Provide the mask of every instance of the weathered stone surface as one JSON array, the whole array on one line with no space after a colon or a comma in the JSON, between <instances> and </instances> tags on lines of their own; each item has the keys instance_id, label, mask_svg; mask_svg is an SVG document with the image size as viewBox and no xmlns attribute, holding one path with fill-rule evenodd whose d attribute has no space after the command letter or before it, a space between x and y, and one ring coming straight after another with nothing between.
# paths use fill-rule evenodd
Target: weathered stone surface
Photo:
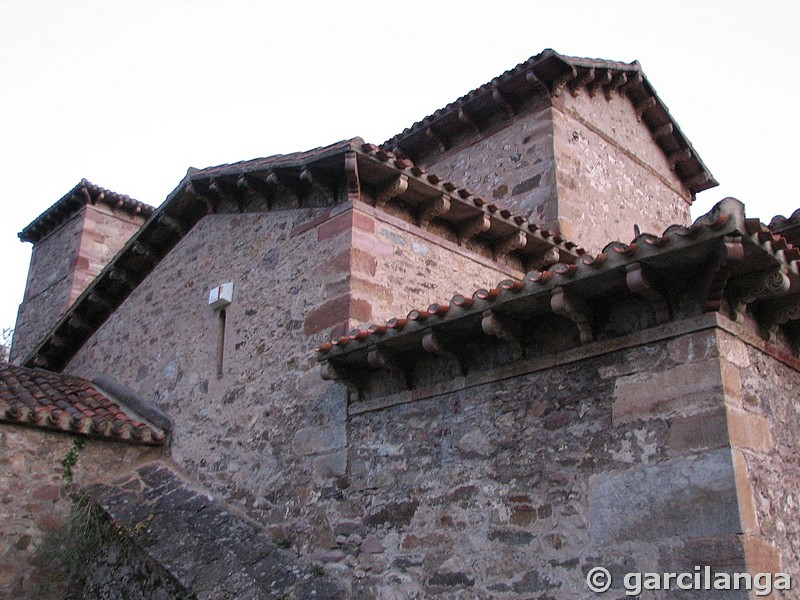
<instances>
[{"instance_id":1,"label":"weathered stone surface","mask_svg":"<svg viewBox=\"0 0 800 600\"><path fill-rule=\"evenodd\" d=\"M719 406L723 387L723 377L719 360L711 359L702 362L680 365L668 370L640 373L622 377L616 380L613 410L614 424L620 424L637 419L686 414L701 409L707 409Z\"/></svg>"},{"instance_id":2,"label":"weathered stone surface","mask_svg":"<svg viewBox=\"0 0 800 600\"><path fill-rule=\"evenodd\" d=\"M159 589L176 589L199 599L231 596L239 598L274 598L297 591L301 598L307 584L301 583L299 574L304 570L295 553L278 548L271 536L233 513L202 492L192 489L165 465L153 463L136 470L123 486L96 485L87 488L88 495L114 522L123 539L104 553L99 553L97 563L88 570L86 579L73 583L87 595L101 590L104 598L145 597ZM124 548L127 557L122 563L114 557ZM141 517L143 506L147 516Z\"/></svg>"},{"instance_id":3,"label":"weathered stone surface","mask_svg":"<svg viewBox=\"0 0 800 600\"><path fill-rule=\"evenodd\" d=\"M674 536L696 537L739 533L741 529L739 518L733 467L730 451L725 449L707 453L700 457L671 459L665 463L592 476L589 493L589 529L592 539L598 543L632 540L649 541Z\"/></svg>"},{"instance_id":4,"label":"weathered stone surface","mask_svg":"<svg viewBox=\"0 0 800 600\"><path fill-rule=\"evenodd\" d=\"M75 437L62 433L6 424L0 426L0 523L0 598L26 598L42 577L32 567L33 560L44 537L62 526L70 510L69 484L61 477L64 469L62 461L74 447ZM162 449L86 439L86 447L78 451L73 473L75 483L83 484L96 478L101 474L105 476L126 472L131 466L160 456Z\"/></svg>"},{"instance_id":5,"label":"weathered stone surface","mask_svg":"<svg viewBox=\"0 0 800 600\"><path fill-rule=\"evenodd\" d=\"M24 298L20 308L14 334L11 359L15 361L22 360L54 325L72 303L145 221L143 217L99 203L95 205L86 205L75 215L35 245L32 254Z\"/></svg>"}]
</instances>

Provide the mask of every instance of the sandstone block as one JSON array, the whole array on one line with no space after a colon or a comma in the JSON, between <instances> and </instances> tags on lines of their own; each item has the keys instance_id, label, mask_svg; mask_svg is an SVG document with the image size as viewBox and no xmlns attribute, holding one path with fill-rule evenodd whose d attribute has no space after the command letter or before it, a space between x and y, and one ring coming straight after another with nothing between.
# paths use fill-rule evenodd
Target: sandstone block
<instances>
[{"instance_id":1,"label":"sandstone block","mask_svg":"<svg viewBox=\"0 0 800 600\"><path fill-rule=\"evenodd\" d=\"M620 377L615 384L612 418L615 425L639 419L646 419L663 416L687 414L698 410L721 406L723 399L723 375L720 361L712 359L701 362L682 365L666 370Z\"/></svg>"},{"instance_id":2,"label":"sandstone block","mask_svg":"<svg viewBox=\"0 0 800 600\"><path fill-rule=\"evenodd\" d=\"M343 424L338 426L310 427L300 429L295 433L292 443L292 448L294 452L300 455L310 455L333 451L344 447L346 443L346 432Z\"/></svg>"},{"instance_id":3,"label":"sandstone block","mask_svg":"<svg viewBox=\"0 0 800 600\"><path fill-rule=\"evenodd\" d=\"M741 410L730 408L727 414L727 426L729 433L731 446L750 450L760 453L769 453L773 448L773 443L770 431L769 423L765 417Z\"/></svg>"},{"instance_id":4,"label":"sandstone block","mask_svg":"<svg viewBox=\"0 0 800 600\"><path fill-rule=\"evenodd\" d=\"M633 540L650 541L676 536L691 537L740 533L741 529L738 510L736 485L730 450L720 449L695 458L677 458L653 465L633 467L623 471L599 474L592 477L590 483L588 519L589 531L592 540L601 544Z\"/></svg>"}]
</instances>

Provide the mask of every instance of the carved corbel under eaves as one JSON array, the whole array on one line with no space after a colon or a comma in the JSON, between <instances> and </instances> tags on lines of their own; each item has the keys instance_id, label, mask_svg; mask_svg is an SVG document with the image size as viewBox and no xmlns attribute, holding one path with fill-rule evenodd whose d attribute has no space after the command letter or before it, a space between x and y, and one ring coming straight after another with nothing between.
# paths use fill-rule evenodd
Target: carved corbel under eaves
<instances>
[{"instance_id":1,"label":"carved corbel under eaves","mask_svg":"<svg viewBox=\"0 0 800 600\"><path fill-rule=\"evenodd\" d=\"M212 214L214 211L214 205L211 199L199 191L195 185L190 181L185 188L185 192L187 196L196 202L200 202L203 206L206 214Z\"/></svg>"},{"instance_id":2,"label":"carved corbel under eaves","mask_svg":"<svg viewBox=\"0 0 800 600\"><path fill-rule=\"evenodd\" d=\"M605 95L607 100L611 100L615 91L619 90L621 92L628 81L627 74L623 71L619 71L613 75L611 80L604 88Z\"/></svg>"},{"instance_id":3,"label":"carved corbel under eaves","mask_svg":"<svg viewBox=\"0 0 800 600\"><path fill-rule=\"evenodd\" d=\"M551 91L552 96L559 97L565 86L571 81L577 77L577 71L574 66L570 66L570 70L563 74L553 81Z\"/></svg>"},{"instance_id":4,"label":"carved corbel under eaves","mask_svg":"<svg viewBox=\"0 0 800 600\"><path fill-rule=\"evenodd\" d=\"M97 291L92 291L87 297L88 302L99 309L104 312L109 313L113 311L114 307L110 302L101 296Z\"/></svg>"},{"instance_id":5,"label":"carved corbel under eaves","mask_svg":"<svg viewBox=\"0 0 800 600\"><path fill-rule=\"evenodd\" d=\"M401 196L408 188L408 176L401 173L395 177L376 194L376 199L375 206L378 208L384 208L391 199Z\"/></svg>"},{"instance_id":6,"label":"carved corbel under eaves","mask_svg":"<svg viewBox=\"0 0 800 600\"><path fill-rule=\"evenodd\" d=\"M159 258L155 251L149 246L140 240L136 240L131 247L131 252L136 255L145 260L152 265L158 264Z\"/></svg>"},{"instance_id":7,"label":"carved corbel under eaves","mask_svg":"<svg viewBox=\"0 0 800 600\"><path fill-rule=\"evenodd\" d=\"M594 338L591 322L590 311L583 299L574 294L568 294L563 287L558 287L553 290L551 298L551 307L554 313L567 317L577 325L580 335L580 339L582 343L586 343L591 342Z\"/></svg>"},{"instance_id":8,"label":"carved corbel under eaves","mask_svg":"<svg viewBox=\"0 0 800 600\"><path fill-rule=\"evenodd\" d=\"M459 230L459 244L462 245L467 241L471 239L480 233L490 230L491 224L491 220L488 214L482 212L481 214L465 221L461 226Z\"/></svg>"},{"instance_id":9,"label":"carved corbel under eaves","mask_svg":"<svg viewBox=\"0 0 800 600\"><path fill-rule=\"evenodd\" d=\"M771 340L774 340L780 326L792 321L800 321L800 300L797 300L774 311L764 316L767 322L767 326ZM797 353L800 340L794 339L795 346L794 351Z\"/></svg>"},{"instance_id":10,"label":"carved corbel under eaves","mask_svg":"<svg viewBox=\"0 0 800 600\"><path fill-rule=\"evenodd\" d=\"M243 195L237 185L231 185L218 178L214 178L209 185L209 190L214 196L218 200L226 203L235 205L237 211L241 213L243 210Z\"/></svg>"},{"instance_id":11,"label":"carved corbel under eaves","mask_svg":"<svg viewBox=\"0 0 800 600\"><path fill-rule=\"evenodd\" d=\"M506 97L500 90L498 86L495 83L492 87L492 98L496 104L502 108L508 118L513 118L515 114L515 110L510 102Z\"/></svg>"},{"instance_id":12,"label":"carved corbel under eaves","mask_svg":"<svg viewBox=\"0 0 800 600\"><path fill-rule=\"evenodd\" d=\"M569 82L569 88L573 97L577 97L580 94L580 90L595 79L595 68L590 68L582 69L578 76L576 78Z\"/></svg>"},{"instance_id":13,"label":"carved corbel under eaves","mask_svg":"<svg viewBox=\"0 0 800 600\"><path fill-rule=\"evenodd\" d=\"M587 83L586 88L588 93L591 98L594 98L600 88L609 84L612 80L612 74L609 70L605 70L591 81Z\"/></svg>"},{"instance_id":14,"label":"carved corbel under eaves","mask_svg":"<svg viewBox=\"0 0 800 600\"><path fill-rule=\"evenodd\" d=\"M523 248L527 245L528 239L524 231L518 231L500 240L496 245L494 249L496 260L500 260L510 253Z\"/></svg>"},{"instance_id":15,"label":"carved corbel under eaves","mask_svg":"<svg viewBox=\"0 0 800 600\"><path fill-rule=\"evenodd\" d=\"M321 171L313 169L307 166L302 168L298 179L309 188L317 190L326 196L335 198L335 183Z\"/></svg>"},{"instance_id":16,"label":"carved corbel under eaves","mask_svg":"<svg viewBox=\"0 0 800 600\"><path fill-rule=\"evenodd\" d=\"M135 283L131 277L124 271L120 268L116 267L112 267L109 271L108 275L111 281L119 283L129 289L133 289L135 287Z\"/></svg>"},{"instance_id":17,"label":"carved corbel under eaves","mask_svg":"<svg viewBox=\"0 0 800 600\"><path fill-rule=\"evenodd\" d=\"M458 115L459 121L463 123L475 133L480 135L481 131L480 129L472 117L465 111L463 107L459 107L458 111Z\"/></svg>"},{"instance_id":18,"label":"carved corbel under eaves","mask_svg":"<svg viewBox=\"0 0 800 600\"><path fill-rule=\"evenodd\" d=\"M521 334L522 330L519 323L508 317L498 314L492 310L485 310L482 314L481 328L485 334L506 341L517 355L524 357L524 348L521 342Z\"/></svg>"},{"instance_id":19,"label":"carved corbel under eaves","mask_svg":"<svg viewBox=\"0 0 800 600\"><path fill-rule=\"evenodd\" d=\"M344 158L345 163L344 170L347 186L347 200L360 200L361 196L361 187L358 166L357 153L351 150L346 152Z\"/></svg>"},{"instance_id":20,"label":"carved corbel under eaves","mask_svg":"<svg viewBox=\"0 0 800 600\"><path fill-rule=\"evenodd\" d=\"M441 152L446 152L449 147L448 141L444 135L435 130L431 127L428 127L425 131L425 136L430 140L436 144Z\"/></svg>"},{"instance_id":21,"label":"carved corbel under eaves","mask_svg":"<svg viewBox=\"0 0 800 600\"><path fill-rule=\"evenodd\" d=\"M335 367L329 362L324 362L320 368L320 375L323 380L335 382L345 386L350 394L351 400L354 398L359 401L363 399L362 387L352 373L342 368Z\"/></svg>"},{"instance_id":22,"label":"carved corbel under eaves","mask_svg":"<svg viewBox=\"0 0 800 600\"><path fill-rule=\"evenodd\" d=\"M747 306L762 298L780 296L790 291L791 283L784 266L779 266L769 272L758 274L758 276L747 281L738 282L740 291L731 301L735 321L743 322Z\"/></svg>"},{"instance_id":23,"label":"carved corbel under eaves","mask_svg":"<svg viewBox=\"0 0 800 600\"><path fill-rule=\"evenodd\" d=\"M424 334L421 343L423 350L429 354L433 354L447 358L454 362L457 366L462 375L466 375L466 364L465 357L459 352L455 348L451 347L444 341L440 335L432 331L430 331Z\"/></svg>"},{"instance_id":24,"label":"carved corbel under eaves","mask_svg":"<svg viewBox=\"0 0 800 600\"><path fill-rule=\"evenodd\" d=\"M451 207L450 197L446 194L442 194L442 195L426 203L420 208L417 223L420 227L426 228L432 220L449 212Z\"/></svg>"},{"instance_id":25,"label":"carved corbel under eaves","mask_svg":"<svg viewBox=\"0 0 800 600\"><path fill-rule=\"evenodd\" d=\"M641 263L633 263L626 266L626 283L629 290L633 293L641 297L651 304L654 310L657 324L662 325L670 320L670 313L669 306L664 296L651 282L644 272Z\"/></svg>"},{"instance_id":26,"label":"carved corbel under eaves","mask_svg":"<svg viewBox=\"0 0 800 600\"><path fill-rule=\"evenodd\" d=\"M168 229L175 235L182 238L185 234L185 229L177 219L162 213L157 219L156 221L159 225Z\"/></svg>"},{"instance_id":27,"label":"carved corbel under eaves","mask_svg":"<svg viewBox=\"0 0 800 600\"><path fill-rule=\"evenodd\" d=\"M701 282L701 300L703 304L703 310L707 312L714 312L720 310L733 263L740 261L744 258L744 247L740 236L726 236L718 246L714 257L707 266Z\"/></svg>"},{"instance_id":28,"label":"carved corbel under eaves","mask_svg":"<svg viewBox=\"0 0 800 600\"><path fill-rule=\"evenodd\" d=\"M265 177L264 181L271 191L270 199L270 208L274 203L275 197L280 193L287 196L289 199L288 208L300 208L302 204L301 201L301 193L299 181L291 179L283 175L279 175L275 170L270 170Z\"/></svg>"}]
</instances>

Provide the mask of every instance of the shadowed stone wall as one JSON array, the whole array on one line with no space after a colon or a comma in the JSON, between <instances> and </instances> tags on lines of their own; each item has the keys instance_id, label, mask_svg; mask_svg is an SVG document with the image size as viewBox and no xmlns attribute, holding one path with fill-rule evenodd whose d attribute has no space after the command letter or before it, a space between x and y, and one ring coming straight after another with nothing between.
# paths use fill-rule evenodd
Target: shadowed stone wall
<instances>
[{"instance_id":1,"label":"shadowed stone wall","mask_svg":"<svg viewBox=\"0 0 800 600\"><path fill-rule=\"evenodd\" d=\"M15 329L11 361L21 361L51 329L68 308L146 220L142 217L98 203L97 205L88 205L38 243L34 245L23 302L20 306Z\"/></svg>"},{"instance_id":2,"label":"shadowed stone wall","mask_svg":"<svg viewBox=\"0 0 800 600\"><path fill-rule=\"evenodd\" d=\"M347 471L346 390L320 379L313 349L332 332L339 336L353 325L407 313L409 306L428 306L434 299L433 285L454 292L466 288L490 286L507 276L483 257L447 249L433 239L416 236L412 230L343 204L333 209L303 209L243 214L216 214L205 218L180 242L77 354L66 370L85 376L100 372L128 386L163 409L174 421L171 454L176 463L221 500L233 503L264 524L276 526L276 535L292 538L301 548L330 544L334 536L316 499L340 493ZM207 306L208 290L226 281L234 281L233 303L226 309L223 374L217 377L216 351L220 317Z\"/></svg>"},{"instance_id":3,"label":"shadowed stone wall","mask_svg":"<svg viewBox=\"0 0 800 600\"><path fill-rule=\"evenodd\" d=\"M32 563L37 547L46 534L61 526L69 513L71 504L66 483L62 477L63 469L62 462L78 437L27 427L3 424L0 427L0 598L26 599L38 583L51 578L53 574L33 568ZM142 461L152 460L161 455L162 449L87 439L85 448L78 453L77 463L73 469L75 484L81 485L103 477L126 471Z\"/></svg>"}]
</instances>

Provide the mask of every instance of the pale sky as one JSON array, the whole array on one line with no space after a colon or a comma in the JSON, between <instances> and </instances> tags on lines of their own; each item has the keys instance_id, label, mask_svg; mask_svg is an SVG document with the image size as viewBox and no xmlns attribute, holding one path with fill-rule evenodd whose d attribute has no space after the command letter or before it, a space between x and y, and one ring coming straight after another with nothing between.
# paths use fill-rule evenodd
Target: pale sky
<instances>
[{"instance_id":1,"label":"pale sky","mask_svg":"<svg viewBox=\"0 0 800 600\"><path fill-rule=\"evenodd\" d=\"M800 1L743 2L739 1L519 1L294 2L182 0L69 0L0 0L0 173L2 177L0 232L3 292L0 298L0 327L12 326L23 294L31 245L20 243L15 234L85 177L98 185L158 206L190 168L304 150L356 136L377 144L472 89L549 46L562 54L622 61L639 60L650 81L721 186L700 194L692 212L697 217L727 195L745 201L748 215L768 222L776 214L788 215L800 205L795 179L800 123L797 114L800 85L794 71L800 52Z\"/></svg>"}]
</instances>

